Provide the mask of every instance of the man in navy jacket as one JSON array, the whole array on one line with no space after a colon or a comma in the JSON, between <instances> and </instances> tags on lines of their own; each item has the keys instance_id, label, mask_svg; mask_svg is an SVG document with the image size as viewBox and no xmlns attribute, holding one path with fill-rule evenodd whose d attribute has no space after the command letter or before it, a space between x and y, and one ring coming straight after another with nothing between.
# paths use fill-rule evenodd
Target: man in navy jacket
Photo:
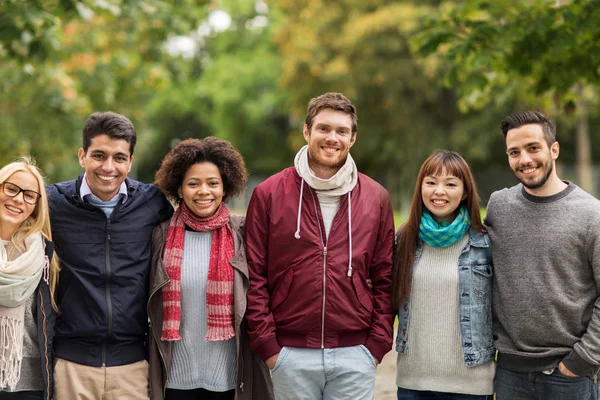
<instances>
[{"instance_id":1,"label":"man in navy jacket","mask_svg":"<svg viewBox=\"0 0 600 400\"><path fill-rule=\"evenodd\" d=\"M146 359L148 276L150 265L150 240L154 227L172 215L172 207L156 187L126 178L132 166L136 135L133 124L124 116L110 112L96 112L89 117L83 129L83 146L78 153L79 162L85 172L77 179L48 186L48 192L53 236L61 266L57 295L60 311L54 343L54 351L57 360L54 373L55 381L55 399L75 399L86 393L86 398L101 399L148 399L148 367Z\"/></svg>"}]
</instances>

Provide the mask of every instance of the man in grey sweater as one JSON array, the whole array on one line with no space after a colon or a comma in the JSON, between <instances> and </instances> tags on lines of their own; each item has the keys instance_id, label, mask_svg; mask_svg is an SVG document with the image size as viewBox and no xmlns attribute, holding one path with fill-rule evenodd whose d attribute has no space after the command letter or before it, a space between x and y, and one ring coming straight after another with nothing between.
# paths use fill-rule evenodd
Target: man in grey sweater
<instances>
[{"instance_id":1,"label":"man in grey sweater","mask_svg":"<svg viewBox=\"0 0 600 400\"><path fill-rule=\"evenodd\" d=\"M596 380L600 358L600 202L572 183L559 179L554 165L559 154L559 144L555 139L555 123L538 112L516 112L502 120L501 127L505 139L509 165L521 183L511 188L498 191L490 196L485 222L492 242L494 268L493 301L494 318L493 329L498 358L495 388L498 400L542 399L546 400L569 399L598 399Z\"/></svg>"}]
</instances>

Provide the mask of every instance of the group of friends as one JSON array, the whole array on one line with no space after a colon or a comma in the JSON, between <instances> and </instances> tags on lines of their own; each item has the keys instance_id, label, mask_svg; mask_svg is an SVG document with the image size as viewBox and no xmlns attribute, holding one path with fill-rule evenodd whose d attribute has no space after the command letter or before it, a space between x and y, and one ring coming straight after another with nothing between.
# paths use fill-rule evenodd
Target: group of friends
<instances>
[{"instance_id":1,"label":"group of friends","mask_svg":"<svg viewBox=\"0 0 600 400\"><path fill-rule=\"evenodd\" d=\"M126 117L112 112L96 112L86 120L78 160L84 171L77 179L46 186L41 172L27 157L0 168L0 399L111 400L124 399L289 400L373 400L376 368L393 344L394 319L397 315L397 400L421 399L478 400L533 400L597 399L600 358L600 202L571 182L559 179L555 166L559 153L555 124L538 111L515 112L500 122L509 164L520 184L491 194L485 219L481 219L479 197L469 164L456 152L438 149L425 160L418 174L407 221L396 231L388 191L358 170L350 152L357 139L357 112L351 102L341 93L326 93L310 100L302 133L307 144L296 153L294 165L268 178L254 190L245 217L230 213L226 201L244 191L248 175L242 155L228 142L214 137L182 140L167 153L150 185L129 178L136 142L135 128Z\"/></svg>"}]
</instances>

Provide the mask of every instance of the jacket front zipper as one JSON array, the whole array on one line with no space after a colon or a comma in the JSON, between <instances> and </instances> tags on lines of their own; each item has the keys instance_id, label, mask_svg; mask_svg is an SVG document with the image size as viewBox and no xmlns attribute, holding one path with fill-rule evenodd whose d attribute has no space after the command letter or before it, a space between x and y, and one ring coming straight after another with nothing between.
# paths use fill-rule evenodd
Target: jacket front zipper
<instances>
[{"instance_id":1,"label":"jacket front zipper","mask_svg":"<svg viewBox=\"0 0 600 400\"><path fill-rule=\"evenodd\" d=\"M326 273L327 269L326 265L327 257L327 238L324 242L323 238L323 234L321 224L321 219L317 217L319 216L317 205L312 190L310 192L315 210L315 214L317 218L319 234L323 250L323 265L322 272L323 270L322 289L323 296L322 305L322 316L321 321L322 325L321 336L321 348L325 348L325 342L324 338L325 330L325 318L326 296Z\"/></svg>"},{"instance_id":2,"label":"jacket front zipper","mask_svg":"<svg viewBox=\"0 0 600 400\"><path fill-rule=\"evenodd\" d=\"M45 358L46 380L46 399L50 400L51 396L50 383L51 376L50 375L49 363L48 346L47 323L47 319L44 306L43 299L41 284L39 289L40 303L40 310L42 314L43 318L42 323L42 329L44 337L44 354Z\"/></svg>"},{"instance_id":3,"label":"jacket front zipper","mask_svg":"<svg viewBox=\"0 0 600 400\"><path fill-rule=\"evenodd\" d=\"M106 265L106 273L105 292L107 300L107 310L108 314L107 316L108 320L107 329L107 336L103 342L102 349L102 366L106 368L107 347L107 343L108 339L112 336L112 312L113 314L112 306L112 302L110 290L111 269L110 256L110 239L111 241L110 232L111 227L110 223L110 219L107 219L106 228L107 233L105 242L106 250L106 257L105 261Z\"/></svg>"}]
</instances>

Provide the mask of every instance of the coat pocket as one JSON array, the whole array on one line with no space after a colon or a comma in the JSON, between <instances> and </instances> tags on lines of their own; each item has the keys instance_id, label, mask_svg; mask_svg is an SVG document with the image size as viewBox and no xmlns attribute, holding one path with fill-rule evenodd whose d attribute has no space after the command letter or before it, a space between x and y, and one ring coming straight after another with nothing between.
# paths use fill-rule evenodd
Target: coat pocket
<instances>
[{"instance_id":1,"label":"coat pocket","mask_svg":"<svg viewBox=\"0 0 600 400\"><path fill-rule=\"evenodd\" d=\"M352 283L358 300L361 305L370 313L373 309L373 302L372 295L369 290L366 286L366 281L355 271L352 276Z\"/></svg>"},{"instance_id":2,"label":"coat pocket","mask_svg":"<svg viewBox=\"0 0 600 400\"><path fill-rule=\"evenodd\" d=\"M279 284L275 287L273 295L271 297L271 311L273 311L287 298L293 279L294 272L292 268L289 268L285 273Z\"/></svg>"}]
</instances>

